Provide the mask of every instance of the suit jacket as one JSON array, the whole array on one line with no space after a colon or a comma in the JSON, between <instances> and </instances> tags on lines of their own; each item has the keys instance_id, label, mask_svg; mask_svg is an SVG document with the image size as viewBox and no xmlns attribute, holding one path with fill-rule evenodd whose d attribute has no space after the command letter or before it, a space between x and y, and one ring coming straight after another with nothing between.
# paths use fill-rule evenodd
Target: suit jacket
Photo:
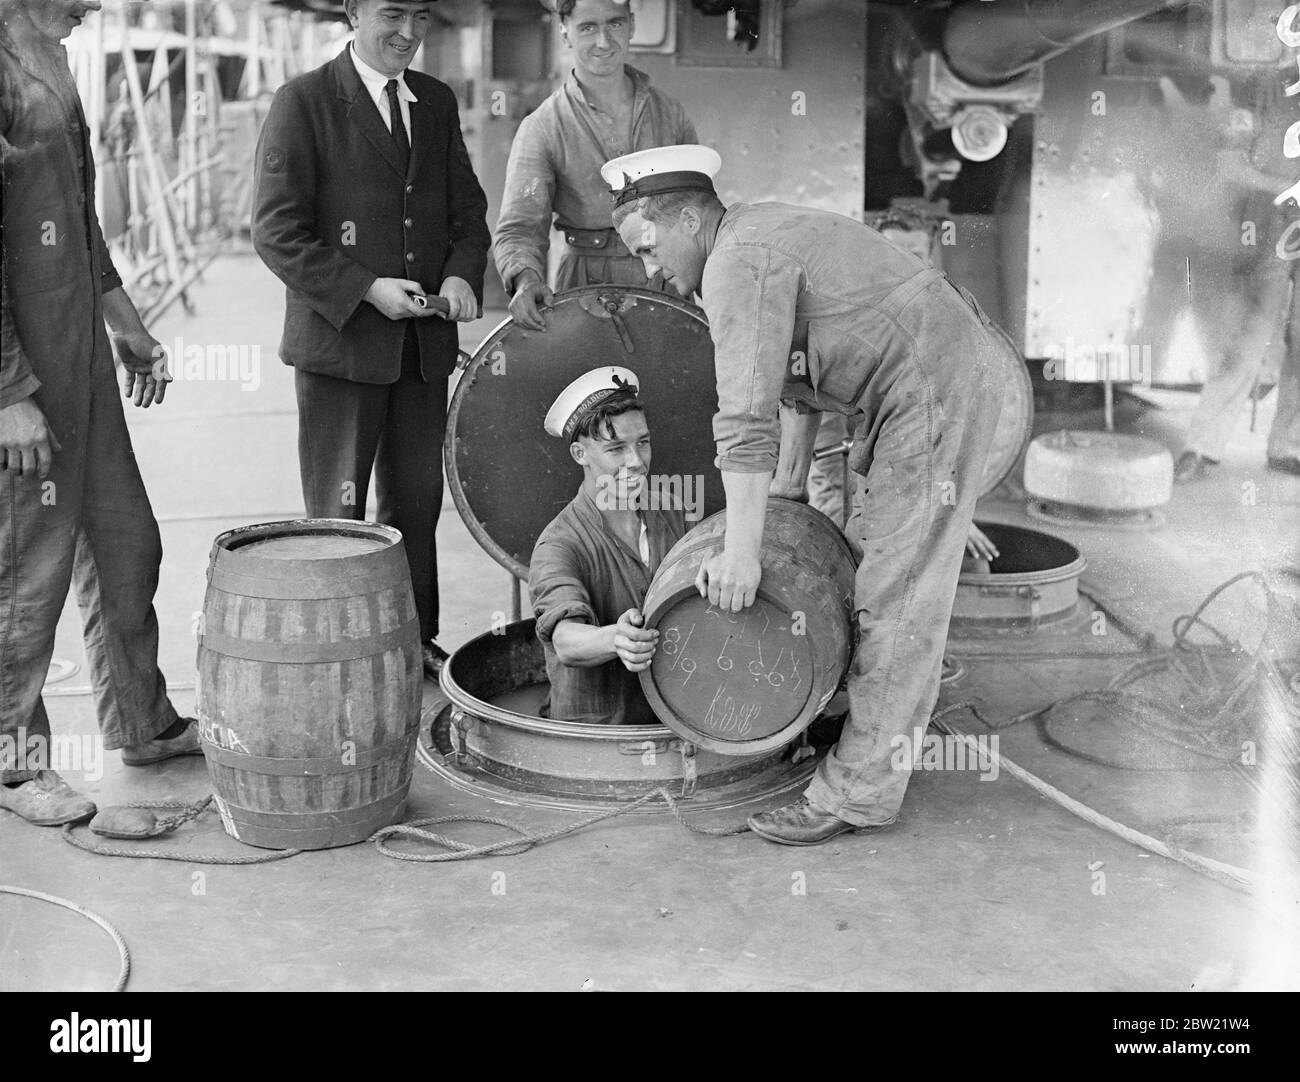
<instances>
[{"instance_id":1,"label":"suit jacket","mask_svg":"<svg viewBox=\"0 0 1300 1082\"><path fill-rule=\"evenodd\" d=\"M276 94L257 144L252 235L257 253L288 288L281 360L309 372L367 383L390 383L399 379L406 320L390 320L362 298L377 276L418 280L428 294L436 294L447 276L466 280L480 300L490 238L485 219L487 203L462 139L455 96L446 83L409 69L404 78L419 101L410 103L411 155L407 175L401 175L394 140L346 50L335 59L286 83ZM435 316L416 319L424 377L446 376L454 365L458 346L457 325Z\"/></svg>"}]
</instances>

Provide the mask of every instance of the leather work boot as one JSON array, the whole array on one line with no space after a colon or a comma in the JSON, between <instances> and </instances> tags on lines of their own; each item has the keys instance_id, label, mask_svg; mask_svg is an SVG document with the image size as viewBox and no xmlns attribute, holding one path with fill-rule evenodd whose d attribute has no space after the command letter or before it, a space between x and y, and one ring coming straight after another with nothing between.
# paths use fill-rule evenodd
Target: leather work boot
<instances>
[{"instance_id":1,"label":"leather work boot","mask_svg":"<svg viewBox=\"0 0 1300 1082\"><path fill-rule=\"evenodd\" d=\"M125 766L145 766L160 762L173 757L202 754L197 728L197 721L192 718L181 718L177 720L184 723L184 730L174 737L165 739L160 736L140 744L122 748L122 761Z\"/></svg>"},{"instance_id":2,"label":"leather work boot","mask_svg":"<svg viewBox=\"0 0 1300 1082\"><path fill-rule=\"evenodd\" d=\"M95 804L74 790L54 770L42 769L37 772L35 777L19 785L11 787L0 784L0 807L13 812L34 825L43 826L55 826L83 821L94 816L97 810Z\"/></svg>"},{"instance_id":3,"label":"leather work boot","mask_svg":"<svg viewBox=\"0 0 1300 1082\"><path fill-rule=\"evenodd\" d=\"M806 846L821 844L843 833L869 833L891 825L898 819L896 815L884 823L857 827L833 814L819 809L805 797L793 804L751 816L747 823L753 832L770 841L785 845Z\"/></svg>"}]
</instances>

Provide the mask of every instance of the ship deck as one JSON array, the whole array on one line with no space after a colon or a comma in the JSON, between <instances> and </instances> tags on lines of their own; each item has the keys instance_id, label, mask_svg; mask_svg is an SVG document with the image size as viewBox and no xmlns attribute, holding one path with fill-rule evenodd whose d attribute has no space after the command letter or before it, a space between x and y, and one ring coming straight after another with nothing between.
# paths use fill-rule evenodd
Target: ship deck
<instances>
[{"instance_id":1,"label":"ship deck","mask_svg":"<svg viewBox=\"0 0 1300 1082\"><path fill-rule=\"evenodd\" d=\"M438 864L391 861L367 843L250 867L199 864L200 855L245 855L211 812L154 845L187 856L182 862L112 859L73 849L56 831L0 813L0 882L68 897L111 920L132 948L132 990L754 990L1018 989L1173 990L1296 986L1300 948L1285 927L1297 898L1249 896L1086 822L1009 773L968 770L918 770L895 828L804 850L774 846L752 835L713 838L685 831L665 810L636 812L516 855ZM1246 415L1216 476L1176 491L1163 528L1143 531L1043 525L1005 487L981 506L980 517L1046 529L1075 543L1089 562L1084 581L1124 619L1097 637L1090 623L1029 639L954 642L950 650L966 673L945 688L943 703L973 702L994 725L1110 680L1141 655L1143 633L1168 647L1172 621L1235 572L1300 560L1300 479L1264 471L1269 399L1251 433ZM157 606L162 632L161 663L182 714L194 712L194 619L202 606L208 553L215 534L249 522L301 516L292 373L276 359L283 290L249 253L223 256L192 291L194 315L175 308L152 329L159 340L260 346L258 383L177 381L162 408L128 412L134 444L163 534L165 554ZM1000 753L1096 811L1145 832L1178 839L1217 859L1266 871L1295 867L1293 830L1232 772L1120 770L1054 747L1033 718L999 730ZM113 946L95 926L62 909L0 894L0 990L108 989L117 970ZM452 648L485 631L510 605L509 575L477 547L448 496L439 535L445 647ZM155 799L197 800L210 792L205 765L198 757L132 770L107 752L99 779L65 775L101 806ZM417 761L407 816L490 815L542 832L574 822L580 814L486 799L450 786ZM96 733L75 602L68 601L55 655L80 667L49 687L48 707L56 733ZM1196 396L1166 392L1159 408L1120 410L1120 426L1176 446ZM1224 596L1215 623L1250 630L1263 610L1255 589L1244 584ZM1097 426L1097 416L1040 415L1035 430ZM448 828L469 843L500 840L494 827ZM469 349L502 317L494 313L461 333ZM699 815L712 828L738 823L744 810ZM973 733L988 732L966 714L950 718ZM426 684L426 706L436 706L438 689ZM435 851L403 840L404 852Z\"/></svg>"}]
</instances>

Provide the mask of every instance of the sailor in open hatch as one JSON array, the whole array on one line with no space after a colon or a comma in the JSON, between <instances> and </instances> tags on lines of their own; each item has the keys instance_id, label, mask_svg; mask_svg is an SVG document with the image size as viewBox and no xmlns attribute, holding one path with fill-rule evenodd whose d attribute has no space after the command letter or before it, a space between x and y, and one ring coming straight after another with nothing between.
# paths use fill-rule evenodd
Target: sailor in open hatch
<instances>
[{"instance_id":1,"label":"sailor in open hatch","mask_svg":"<svg viewBox=\"0 0 1300 1082\"><path fill-rule=\"evenodd\" d=\"M654 574L670 548L685 533L685 515L682 507L663 507L650 481L651 442L636 375L624 367L603 367L577 378L560 394L544 419L547 433L564 439L583 474L580 491L539 536L530 561L529 589L552 690L540 713L553 719L596 724L659 724L645 699L636 674L651 664L659 632L645 629L640 608Z\"/></svg>"}]
</instances>

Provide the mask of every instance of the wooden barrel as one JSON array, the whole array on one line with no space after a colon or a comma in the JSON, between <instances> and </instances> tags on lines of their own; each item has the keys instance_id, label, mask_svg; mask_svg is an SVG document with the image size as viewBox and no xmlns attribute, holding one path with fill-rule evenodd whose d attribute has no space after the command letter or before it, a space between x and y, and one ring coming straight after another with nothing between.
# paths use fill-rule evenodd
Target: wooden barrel
<instances>
[{"instance_id":1,"label":"wooden barrel","mask_svg":"<svg viewBox=\"0 0 1300 1082\"><path fill-rule=\"evenodd\" d=\"M642 687L656 715L667 726L700 747L726 754L754 754L787 744L816 718L841 683L850 659L855 566L847 540L828 517L806 505L787 500L768 499L761 556L762 577L754 605L739 613L722 612L700 596L694 584L702 559L722 548L726 524L724 511L709 517L690 531L669 551L653 580L644 603L646 626L660 630L659 646L650 667L639 675Z\"/></svg>"},{"instance_id":2,"label":"wooden barrel","mask_svg":"<svg viewBox=\"0 0 1300 1082\"><path fill-rule=\"evenodd\" d=\"M407 561L399 531L378 524L322 519L269 523L232 530L217 537L211 554L198 651L198 714L202 744L223 824L229 836L259 847L318 849L352 844L401 819L412 773L422 691L422 666L417 617Z\"/></svg>"}]
</instances>

